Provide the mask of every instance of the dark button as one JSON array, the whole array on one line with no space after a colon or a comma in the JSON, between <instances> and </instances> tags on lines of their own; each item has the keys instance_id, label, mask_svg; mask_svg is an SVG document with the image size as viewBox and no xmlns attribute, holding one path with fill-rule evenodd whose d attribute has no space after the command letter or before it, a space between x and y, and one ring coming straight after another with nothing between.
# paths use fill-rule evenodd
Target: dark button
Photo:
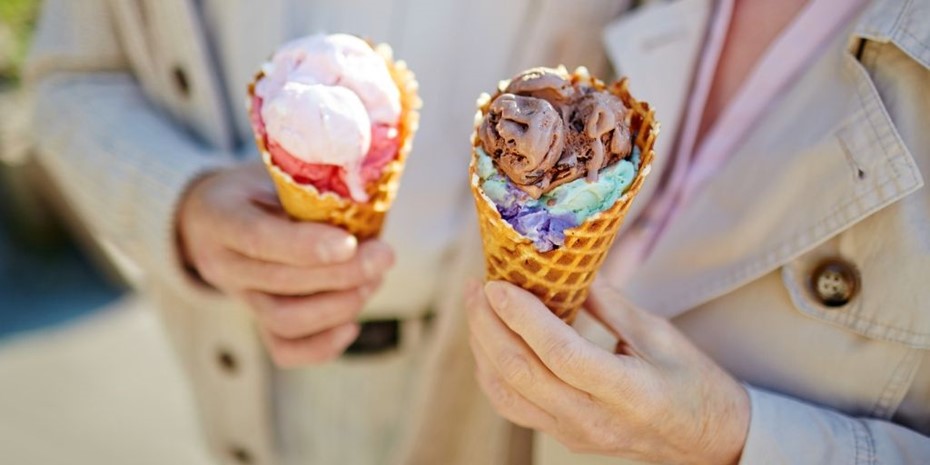
<instances>
[{"instance_id":1,"label":"dark button","mask_svg":"<svg viewBox=\"0 0 930 465\"><path fill-rule=\"evenodd\" d=\"M235 374L238 370L238 362L236 357L232 353L225 349L221 349L217 351L216 360L221 369L228 374Z\"/></svg>"},{"instance_id":2,"label":"dark button","mask_svg":"<svg viewBox=\"0 0 930 465\"><path fill-rule=\"evenodd\" d=\"M812 272L810 278L810 287L813 294L822 304L828 307L840 307L845 305L854 298L860 289L861 285L859 273L855 266L844 260L837 258L832 258L822 261Z\"/></svg>"},{"instance_id":3,"label":"dark button","mask_svg":"<svg viewBox=\"0 0 930 465\"><path fill-rule=\"evenodd\" d=\"M183 97L187 98L190 93L190 84L187 75L186 71L180 66L175 66L172 70L172 76L175 88Z\"/></svg>"},{"instance_id":4,"label":"dark button","mask_svg":"<svg viewBox=\"0 0 930 465\"><path fill-rule=\"evenodd\" d=\"M254 463L252 455L248 450L242 447L234 446L229 449L229 453L232 458L238 463L242 464L249 465Z\"/></svg>"},{"instance_id":5,"label":"dark button","mask_svg":"<svg viewBox=\"0 0 930 465\"><path fill-rule=\"evenodd\" d=\"M388 351L398 347L400 339L400 321L395 319L391 320L369 321L361 323L359 335L353 343L346 349L345 354L350 356L355 355L372 355Z\"/></svg>"}]
</instances>

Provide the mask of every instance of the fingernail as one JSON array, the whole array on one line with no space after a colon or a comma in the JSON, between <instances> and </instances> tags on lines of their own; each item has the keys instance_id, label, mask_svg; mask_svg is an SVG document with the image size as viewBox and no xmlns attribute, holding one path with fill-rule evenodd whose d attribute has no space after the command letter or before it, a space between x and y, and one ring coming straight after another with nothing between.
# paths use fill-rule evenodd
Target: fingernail
<instances>
[{"instance_id":1,"label":"fingernail","mask_svg":"<svg viewBox=\"0 0 930 465\"><path fill-rule=\"evenodd\" d=\"M492 305L497 308L502 308L508 306L508 290L505 284L498 281L490 281L485 286L485 290Z\"/></svg>"},{"instance_id":2,"label":"fingernail","mask_svg":"<svg viewBox=\"0 0 930 465\"><path fill-rule=\"evenodd\" d=\"M357 247L357 239L352 235L346 235L342 238L321 241L318 247L318 252L321 260L325 263L340 263L351 259L355 252Z\"/></svg>"},{"instance_id":3,"label":"fingernail","mask_svg":"<svg viewBox=\"0 0 930 465\"><path fill-rule=\"evenodd\" d=\"M380 276L383 272L385 268L389 266L392 260L392 253L390 249L386 244L375 242L370 244L363 254L362 261L363 272L368 279L374 279Z\"/></svg>"}]
</instances>

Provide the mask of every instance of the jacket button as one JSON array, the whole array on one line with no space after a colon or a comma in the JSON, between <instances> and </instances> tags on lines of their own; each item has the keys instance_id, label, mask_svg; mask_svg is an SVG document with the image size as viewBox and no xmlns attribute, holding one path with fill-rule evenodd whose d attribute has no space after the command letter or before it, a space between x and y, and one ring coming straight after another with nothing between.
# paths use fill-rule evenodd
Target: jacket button
<instances>
[{"instance_id":1,"label":"jacket button","mask_svg":"<svg viewBox=\"0 0 930 465\"><path fill-rule=\"evenodd\" d=\"M216 354L216 362L222 371L231 375L235 374L238 370L239 363L236 357L229 351L225 349L219 349Z\"/></svg>"},{"instance_id":2,"label":"jacket button","mask_svg":"<svg viewBox=\"0 0 930 465\"><path fill-rule=\"evenodd\" d=\"M172 76L172 79L175 89L182 97L187 98L190 94L190 83L186 71L179 65L173 67L171 72Z\"/></svg>"},{"instance_id":3,"label":"jacket button","mask_svg":"<svg viewBox=\"0 0 930 465\"><path fill-rule=\"evenodd\" d=\"M231 446L229 450L230 457L237 463L245 465L249 465L255 463L251 453L246 449L242 447L238 446Z\"/></svg>"},{"instance_id":4,"label":"jacket button","mask_svg":"<svg viewBox=\"0 0 930 465\"><path fill-rule=\"evenodd\" d=\"M832 258L822 261L812 272L810 278L810 287L813 294L822 304L828 307L840 307L845 305L854 298L860 289L861 285L859 273L855 266L846 261L839 258Z\"/></svg>"}]
</instances>

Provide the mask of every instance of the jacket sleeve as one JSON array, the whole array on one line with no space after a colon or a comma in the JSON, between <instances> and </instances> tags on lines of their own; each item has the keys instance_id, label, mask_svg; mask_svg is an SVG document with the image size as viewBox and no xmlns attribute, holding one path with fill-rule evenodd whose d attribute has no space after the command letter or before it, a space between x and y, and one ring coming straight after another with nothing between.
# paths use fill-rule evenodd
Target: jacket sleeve
<instances>
[{"instance_id":1,"label":"jacket sleeve","mask_svg":"<svg viewBox=\"0 0 930 465\"><path fill-rule=\"evenodd\" d=\"M924 463L930 455L930 439L913 431L886 421L851 417L756 388L748 386L752 407L750 426L740 465L773 464L872 465L876 464L889 465Z\"/></svg>"},{"instance_id":2,"label":"jacket sleeve","mask_svg":"<svg viewBox=\"0 0 930 465\"><path fill-rule=\"evenodd\" d=\"M28 90L32 97L34 114L30 137L39 160L80 220L101 242L125 256L147 274L156 274L161 279L187 281L176 250L174 219L178 202L191 181L209 171L231 163L231 157L204 147L150 104L127 67L113 30L106 2L101 0L46 0L26 71Z\"/></svg>"}]
</instances>

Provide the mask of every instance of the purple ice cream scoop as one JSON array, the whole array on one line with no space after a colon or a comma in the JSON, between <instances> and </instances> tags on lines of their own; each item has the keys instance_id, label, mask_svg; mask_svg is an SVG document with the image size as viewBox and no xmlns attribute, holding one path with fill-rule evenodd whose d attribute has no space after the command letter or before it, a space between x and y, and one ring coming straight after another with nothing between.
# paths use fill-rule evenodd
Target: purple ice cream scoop
<instances>
[{"instance_id":1,"label":"purple ice cream scoop","mask_svg":"<svg viewBox=\"0 0 930 465\"><path fill-rule=\"evenodd\" d=\"M536 248L541 252L547 252L565 244L565 230L577 226L574 215L569 214L553 215L536 201L530 198L523 192L508 182L505 185L506 193L499 203L495 202L497 208L503 219L509 223L517 232L533 241Z\"/></svg>"}]
</instances>

